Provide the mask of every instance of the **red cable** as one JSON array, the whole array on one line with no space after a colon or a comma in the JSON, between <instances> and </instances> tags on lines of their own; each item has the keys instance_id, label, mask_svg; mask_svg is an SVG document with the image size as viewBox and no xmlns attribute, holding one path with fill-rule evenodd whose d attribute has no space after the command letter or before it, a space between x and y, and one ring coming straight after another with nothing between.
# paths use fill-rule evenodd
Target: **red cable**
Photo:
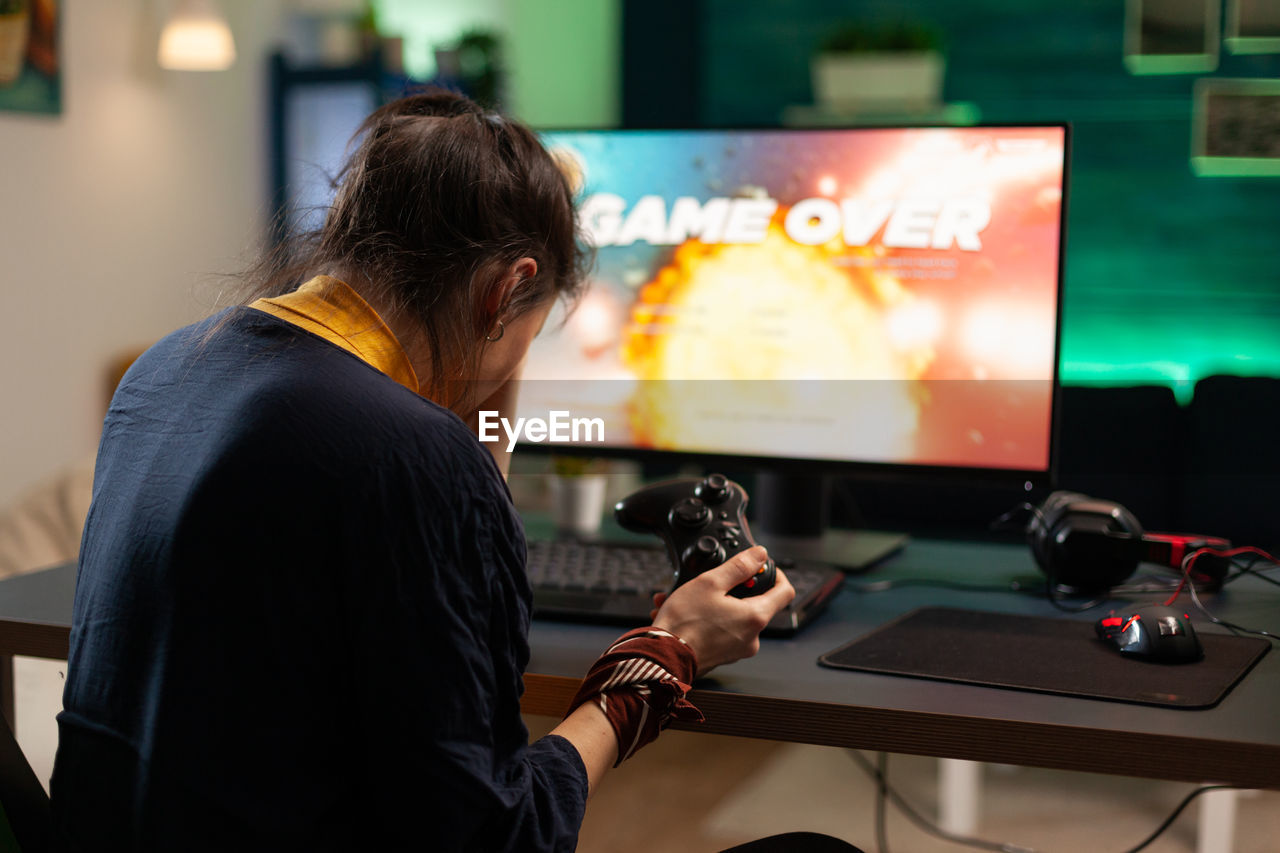
<instances>
[{"instance_id":1,"label":"red cable","mask_svg":"<svg viewBox=\"0 0 1280 853\"><path fill-rule=\"evenodd\" d=\"M1211 548L1201 548L1191 553L1184 559L1182 577L1178 585L1170 597L1164 602L1164 606L1171 606L1178 597L1186 584L1190 576L1191 569L1196 559L1203 554L1212 553L1222 557L1228 558L1245 554L1255 554L1274 564L1280 564L1280 560L1263 550L1253 546L1242 546L1224 551Z\"/></svg>"}]
</instances>

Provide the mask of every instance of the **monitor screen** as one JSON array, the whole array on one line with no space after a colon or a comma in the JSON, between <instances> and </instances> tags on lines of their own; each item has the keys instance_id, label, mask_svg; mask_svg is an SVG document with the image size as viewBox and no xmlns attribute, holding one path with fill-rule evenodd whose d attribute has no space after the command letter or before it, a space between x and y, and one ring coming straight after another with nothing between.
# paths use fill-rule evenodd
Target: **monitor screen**
<instances>
[{"instance_id":1,"label":"monitor screen","mask_svg":"<svg viewBox=\"0 0 1280 853\"><path fill-rule=\"evenodd\" d=\"M544 141L569 174L579 196L581 229L598 254L587 292L567 318L558 307L529 352L518 415L562 420L559 439L616 451L658 451L707 457L818 462L825 466L901 466L1042 475L1050 470L1057 361L1067 130L1062 126L810 130L582 131L544 133Z\"/></svg>"}]
</instances>

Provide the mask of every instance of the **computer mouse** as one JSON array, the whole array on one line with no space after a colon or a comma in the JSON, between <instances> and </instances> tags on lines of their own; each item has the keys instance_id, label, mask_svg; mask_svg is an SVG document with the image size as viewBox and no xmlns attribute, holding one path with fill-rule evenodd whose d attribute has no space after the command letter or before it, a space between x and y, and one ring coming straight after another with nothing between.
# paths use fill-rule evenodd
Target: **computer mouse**
<instances>
[{"instance_id":1,"label":"computer mouse","mask_svg":"<svg viewBox=\"0 0 1280 853\"><path fill-rule=\"evenodd\" d=\"M1162 605L1151 605L1137 608L1124 615L1113 612L1095 625L1098 636L1118 649L1121 653L1145 660L1173 663L1187 663L1203 659L1203 650L1190 621L1189 614L1182 610Z\"/></svg>"}]
</instances>

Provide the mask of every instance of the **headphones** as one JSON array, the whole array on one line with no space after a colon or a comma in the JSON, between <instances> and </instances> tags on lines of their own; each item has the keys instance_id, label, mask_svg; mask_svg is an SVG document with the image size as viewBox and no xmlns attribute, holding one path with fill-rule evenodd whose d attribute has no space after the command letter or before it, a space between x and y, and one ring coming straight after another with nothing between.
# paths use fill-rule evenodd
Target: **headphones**
<instances>
[{"instance_id":1,"label":"headphones","mask_svg":"<svg viewBox=\"0 0 1280 853\"><path fill-rule=\"evenodd\" d=\"M1153 563L1183 573L1183 558L1199 549L1228 550L1231 542L1212 536L1145 532L1135 515L1120 504L1068 491L1055 491L1034 511L1026 529L1027 539L1036 561L1052 584L1085 593L1104 591L1128 579L1142 562ZM1194 562L1191 581L1208 589L1216 589L1226 576L1230 560L1216 555L1204 555Z\"/></svg>"}]
</instances>

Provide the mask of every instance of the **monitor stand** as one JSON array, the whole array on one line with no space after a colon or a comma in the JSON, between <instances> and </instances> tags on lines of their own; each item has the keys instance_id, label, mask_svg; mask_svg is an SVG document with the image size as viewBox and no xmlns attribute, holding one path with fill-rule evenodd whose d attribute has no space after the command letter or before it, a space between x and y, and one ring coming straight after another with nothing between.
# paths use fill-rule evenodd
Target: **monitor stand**
<instances>
[{"instance_id":1,"label":"monitor stand","mask_svg":"<svg viewBox=\"0 0 1280 853\"><path fill-rule=\"evenodd\" d=\"M909 540L906 534L864 530L831 529L829 523L830 479L823 475L788 474L762 471L757 477L751 496L751 515L752 531L757 541L774 551L778 557L825 562L849 572L864 572L900 551Z\"/></svg>"}]
</instances>

